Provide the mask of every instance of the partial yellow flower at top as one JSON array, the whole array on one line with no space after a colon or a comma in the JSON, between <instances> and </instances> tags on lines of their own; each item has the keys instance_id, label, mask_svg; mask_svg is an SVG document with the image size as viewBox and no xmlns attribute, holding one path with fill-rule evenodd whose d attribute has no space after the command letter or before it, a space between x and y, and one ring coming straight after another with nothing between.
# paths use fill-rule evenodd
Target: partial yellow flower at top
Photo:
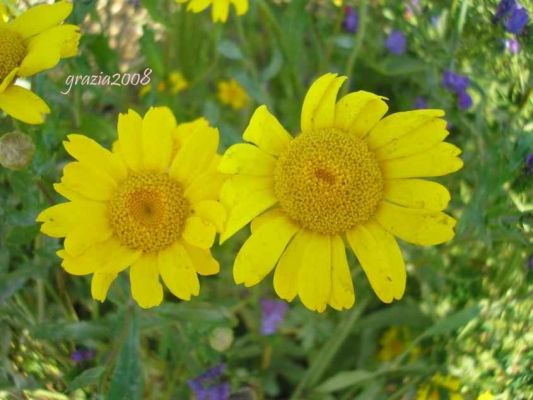
<instances>
[{"instance_id":1,"label":"partial yellow flower at top","mask_svg":"<svg viewBox=\"0 0 533 400\"><path fill-rule=\"evenodd\" d=\"M219 272L219 265L210 252L216 233L221 230L225 217L224 207L216 200L224 178L216 169L220 159L217 153L220 133L204 119L178 125L170 109L162 107L150 109L143 118L132 110L118 117L118 139L111 152L84 135L69 135L64 144L67 151L77 160L66 165L60 183L54 185L55 190L70 201L45 209L36 219L42 223L41 232L53 237L64 238L64 248L57 253L65 270L72 275L93 275L91 290L93 299L104 301L110 286L120 272L129 267L132 297L142 308L158 306L164 298L160 277L173 295L185 301L199 294L199 281L197 275L211 275Z\"/></svg>"},{"instance_id":2,"label":"partial yellow flower at top","mask_svg":"<svg viewBox=\"0 0 533 400\"><path fill-rule=\"evenodd\" d=\"M447 393L446 399L453 400L464 400L464 398L460 392L460 380L450 375L444 376L437 372L432 378L430 383L423 384L418 390L416 394L416 400L441 400L440 392L444 389Z\"/></svg>"},{"instance_id":3,"label":"partial yellow flower at top","mask_svg":"<svg viewBox=\"0 0 533 400\"><path fill-rule=\"evenodd\" d=\"M28 77L57 65L61 59L75 56L78 51L78 44L80 35L78 26L62 23L72 11L72 4L65 1L61 1L51 5L45 4L31 8L13 20L6 23L0 20L0 109L14 118L30 124L39 124L44 122L44 116L51 111L46 103L33 92L13 83L16 77Z\"/></svg>"},{"instance_id":4,"label":"partial yellow flower at top","mask_svg":"<svg viewBox=\"0 0 533 400\"><path fill-rule=\"evenodd\" d=\"M492 400L495 398L491 391L485 391L481 393L480 393L478 397L477 396L477 400Z\"/></svg>"},{"instance_id":5,"label":"partial yellow flower at top","mask_svg":"<svg viewBox=\"0 0 533 400\"><path fill-rule=\"evenodd\" d=\"M304 99L301 117L301 132L293 138L263 104L257 109L243 135L245 142L227 148L220 165L220 171L234 175L225 183L220 198L228 209L228 218L220 241L225 241L250 222L252 233L240 250L235 260L233 273L235 282L249 287L259 283L274 269L274 289L281 298L291 302L297 295L307 308L321 312L329 305L338 310L352 307L355 300L352 278L345 251L345 239L357 257L376 295L386 304L402 298L406 283L406 271L402 255L395 236L407 242L423 246L443 243L453 239L456 220L441 211L447 207L450 197L448 190L440 184L419 178L446 175L463 167L459 148L443 141L448 134L443 110L420 110L396 113L382 119L388 108L382 97L368 92L360 91L348 94L337 101L338 91L347 78L329 73L314 82Z\"/></svg>"},{"instance_id":6,"label":"partial yellow flower at top","mask_svg":"<svg viewBox=\"0 0 533 400\"><path fill-rule=\"evenodd\" d=\"M342 6L343 2L343 0L332 0L335 6L339 7Z\"/></svg>"},{"instance_id":7,"label":"partial yellow flower at top","mask_svg":"<svg viewBox=\"0 0 533 400\"><path fill-rule=\"evenodd\" d=\"M248 11L249 5L248 0L175 0L179 3L189 3L187 9L187 10L195 13L199 13L205 10L211 5L212 19L215 22L226 22L229 14L230 3L235 7L238 16L244 15Z\"/></svg>"},{"instance_id":8,"label":"partial yellow flower at top","mask_svg":"<svg viewBox=\"0 0 533 400\"><path fill-rule=\"evenodd\" d=\"M244 108L249 102L249 97L247 93L243 87L234 79L229 79L231 80L220 81L217 86L218 88L218 97L220 101L224 104L231 106L233 109L238 110Z\"/></svg>"}]
</instances>

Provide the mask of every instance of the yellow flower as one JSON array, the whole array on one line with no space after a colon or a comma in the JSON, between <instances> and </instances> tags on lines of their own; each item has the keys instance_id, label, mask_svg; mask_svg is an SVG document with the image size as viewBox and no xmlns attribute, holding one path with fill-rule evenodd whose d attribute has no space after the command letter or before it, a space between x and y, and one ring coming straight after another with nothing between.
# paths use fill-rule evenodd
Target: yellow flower
<instances>
[{"instance_id":1,"label":"yellow flower","mask_svg":"<svg viewBox=\"0 0 533 400\"><path fill-rule=\"evenodd\" d=\"M0 23L3 22L7 22L9 17L9 13L7 7L3 4L4 3L0 4Z\"/></svg>"},{"instance_id":2,"label":"yellow flower","mask_svg":"<svg viewBox=\"0 0 533 400\"><path fill-rule=\"evenodd\" d=\"M363 91L348 94L336 102L337 93L346 78L327 73L313 84L305 97L301 117L301 133L293 138L263 105L256 110L242 138L249 143L236 144L226 151L220 165L220 172L234 174L223 186L221 197L228 209L228 218L220 241L226 240L251 221L251 234L238 253L234 265L234 280L248 287L258 283L275 268L274 287L280 298L291 301L298 295L307 308L321 312L329 305L338 310L353 307L355 297L352 279L345 252L345 238L355 253L374 291L383 302L389 303L403 296L406 283L406 272L401 252L394 236L412 244L433 245L453 239L456 221L441 211L447 207L450 197L448 190L438 183L414 178L446 175L461 168L460 149L442 140L448 135L442 110L419 110L392 114L381 120L388 108L382 97Z\"/></svg>"},{"instance_id":3,"label":"yellow flower","mask_svg":"<svg viewBox=\"0 0 533 400\"><path fill-rule=\"evenodd\" d=\"M444 390L447 392L446 398L450 400L464 400L463 396L459 393L460 387L460 380L450 375L444 376L437 372L432 378L430 383L423 384L418 390L416 396L416 400L441 400L440 392Z\"/></svg>"},{"instance_id":4,"label":"yellow flower","mask_svg":"<svg viewBox=\"0 0 533 400\"><path fill-rule=\"evenodd\" d=\"M57 253L63 259L62 266L69 273L76 275L93 274L91 291L94 299L104 301L110 285L121 271L129 267L132 296L141 307L147 308L159 305L164 297L160 277L172 294L183 300L188 300L199 293L198 275L211 275L219 272L219 264L209 253L217 231L221 230L225 215L224 207L216 200L224 176L215 170L220 158L217 152L219 137L218 130L209 126L205 118L177 126L172 112L166 107L150 109L143 118L133 111L120 115L118 123L118 139L111 152L84 135L69 135L63 146L77 161L65 165L62 180L53 188L70 201L46 209L36 219L42 223L41 232L53 237L64 237L64 248Z\"/></svg>"},{"instance_id":5,"label":"yellow flower","mask_svg":"<svg viewBox=\"0 0 533 400\"><path fill-rule=\"evenodd\" d=\"M218 86L218 97L220 101L224 104L231 106L233 109L238 110L243 108L247 105L249 101L249 97L243 87L234 79L224 81L220 81L217 86Z\"/></svg>"},{"instance_id":6,"label":"yellow flower","mask_svg":"<svg viewBox=\"0 0 533 400\"><path fill-rule=\"evenodd\" d=\"M482 393L478 395L477 400L492 400L494 399L494 395L490 392L492 391L485 391Z\"/></svg>"},{"instance_id":7,"label":"yellow flower","mask_svg":"<svg viewBox=\"0 0 533 400\"><path fill-rule=\"evenodd\" d=\"M49 5L45 4L33 7L12 21L5 23L0 20L0 109L14 118L30 124L41 124L44 120L44 116L51 111L46 103L39 97L32 92L20 86L12 84L16 77L28 77L56 66L61 59L71 57L77 54L80 35L78 26L62 23L72 11L72 4L64 1Z\"/></svg>"},{"instance_id":8,"label":"yellow flower","mask_svg":"<svg viewBox=\"0 0 533 400\"><path fill-rule=\"evenodd\" d=\"M342 6L343 2L343 0L332 0L335 6L339 7Z\"/></svg>"},{"instance_id":9,"label":"yellow flower","mask_svg":"<svg viewBox=\"0 0 533 400\"><path fill-rule=\"evenodd\" d=\"M172 94L176 94L184 90L188 87L188 82L182 74L178 71L173 71L168 78L168 85ZM152 84L147 84L140 89L139 94L142 97L151 92L152 88ZM161 93L167 90L167 82L163 81L158 84L157 88L157 92Z\"/></svg>"},{"instance_id":10,"label":"yellow flower","mask_svg":"<svg viewBox=\"0 0 533 400\"><path fill-rule=\"evenodd\" d=\"M175 0L179 3L189 3L187 10L195 13L199 13L205 10L211 5L212 9L212 19L215 23L219 21L225 23L227 20L229 12L230 4L233 4L239 17L247 12L249 7L248 0Z\"/></svg>"}]
</instances>

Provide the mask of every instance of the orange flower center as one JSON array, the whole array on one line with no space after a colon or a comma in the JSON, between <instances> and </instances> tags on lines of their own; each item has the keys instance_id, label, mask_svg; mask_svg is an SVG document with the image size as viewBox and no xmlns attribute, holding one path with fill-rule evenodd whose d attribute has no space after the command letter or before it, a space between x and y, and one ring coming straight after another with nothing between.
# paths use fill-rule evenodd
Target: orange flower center
<instances>
[{"instance_id":1,"label":"orange flower center","mask_svg":"<svg viewBox=\"0 0 533 400\"><path fill-rule=\"evenodd\" d=\"M143 173L130 176L122 183L113 196L109 203L108 210L108 216L112 229L122 244L130 248L147 252L159 251L169 246L180 238L187 218L191 212L189 203L183 195L183 190L179 183L164 174Z\"/></svg>"},{"instance_id":2,"label":"orange flower center","mask_svg":"<svg viewBox=\"0 0 533 400\"><path fill-rule=\"evenodd\" d=\"M293 140L279 158L276 166L274 178L274 189L281 207L291 219L304 228L318 233L330 235L345 232L370 219L383 197L383 177L377 161L363 140L338 129L329 128L301 134Z\"/></svg>"},{"instance_id":3,"label":"orange flower center","mask_svg":"<svg viewBox=\"0 0 533 400\"><path fill-rule=\"evenodd\" d=\"M0 28L0 84L13 69L20 65L26 54L26 47L22 38L19 34L11 30L4 28Z\"/></svg>"}]
</instances>

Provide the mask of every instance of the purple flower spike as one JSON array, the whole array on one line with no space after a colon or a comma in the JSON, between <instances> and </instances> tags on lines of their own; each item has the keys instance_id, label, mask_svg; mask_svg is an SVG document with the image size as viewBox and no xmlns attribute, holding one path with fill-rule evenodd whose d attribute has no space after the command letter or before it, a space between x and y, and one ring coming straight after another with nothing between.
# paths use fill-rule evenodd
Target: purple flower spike
<instances>
[{"instance_id":1,"label":"purple flower spike","mask_svg":"<svg viewBox=\"0 0 533 400\"><path fill-rule=\"evenodd\" d=\"M458 74L448 70L443 73L442 85L448 90L453 91L457 93L464 92L469 85L469 79L467 76Z\"/></svg>"},{"instance_id":2,"label":"purple flower spike","mask_svg":"<svg viewBox=\"0 0 533 400\"><path fill-rule=\"evenodd\" d=\"M414 108L417 109L424 109L428 108L428 104L426 99L424 97L420 96L418 96L415 100L414 104Z\"/></svg>"},{"instance_id":3,"label":"purple flower spike","mask_svg":"<svg viewBox=\"0 0 533 400\"><path fill-rule=\"evenodd\" d=\"M465 91L461 91L456 94L458 95L457 100L458 107L462 110L466 110L470 108L473 104L473 101L470 95Z\"/></svg>"},{"instance_id":4,"label":"purple flower spike","mask_svg":"<svg viewBox=\"0 0 533 400\"><path fill-rule=\"evenodd\" d=\"M497 7L496 12L493 18L493 23L496 23L508 15L515 10L516 6L516 1L514 0L501 0Z\"/></svg>"},{"instance_id":5,"label":"purple flower spike","mask_svg":"<svg viewBox=\"0 0 533 400\"><path fill-rule=\"evenodd\" d=\"M347 6L345 8L345 16L343 22L343 26L346 31L350 33L355 33L358 31L359 23L359 17L357 12L354 8Z\"/></svg>"},{"instance_id":6,"label":"purple flower spike","mask_svg":"<svg viewBox=\"0 0 533 400\"><path fill-rule=\"evenodd\" d=\"M261 303L262 318L261 325L261 335L270 335L274 334L277 330L279 326L283 321L288 308L287 303L278 300L262 299L260 303Z\"/></svg>"},{"instance_id":7,"label":"purple flower spike","mask_svg":"<svg viewBox=\"0 0 533 400\"><path fill-rule=\"evenodd\" d=\"M188 385L195 395L197 400L228 400L230 395L230 387L229 383L220 381L224 373L226 368L225 364L220 364L206 371L202 374L188 381Z\"/></svg>"},{"instance_id":8,"label":"purple flower spike","mask_svg":"<svg viewBox=\"0 0 533 400\"><path fill-rule=\"evenodd\" d=\"M390 53L398 55L404 54L406 50L407 44L407 40L405 35L400 31L395 30L390 33L386 40L386 46Z\"/></svg>"},{"instance_id":9,"label":"purple flower spike","mask_svg":"<svg viewBox=\"0 0 533 400\"><path fill-rule=\"evenodd\" d=\"M504 26L505 24L505 29L509 32L517 35L520 34L528 22L528 14L526 9L522 7L517 7L513 11L509 18L505 21Z\"/></svg>"}]
</instances>

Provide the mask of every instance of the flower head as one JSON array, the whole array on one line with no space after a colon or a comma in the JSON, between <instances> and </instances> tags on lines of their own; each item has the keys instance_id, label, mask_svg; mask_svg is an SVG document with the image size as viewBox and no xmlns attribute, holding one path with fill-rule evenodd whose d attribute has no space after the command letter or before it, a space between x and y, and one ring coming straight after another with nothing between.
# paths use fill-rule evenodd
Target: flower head
<instances>
[{"instance_id":1,"label":"flower head","mask_svg":"<svg viewBox=\"0 0 533 400\"><path fill-rule=\"evenodd\" d=\"M520 45L519 41L515 38L511 38L509 39L505 39L504 42L504 48L512 54L518 54L520 51Z\"/></svg>"},{"instance_id":2,"label":"flower head","mask_svg":"<svg viewBox=\"0 0 533 400\"><path fill-rule=\"evenodd\" d=\"M445 392L447 397L441 397L444 400L444 398L452 400L462 400L464 399L460 392L460 380L451 375L444 376L437 372L431 379L430 382L423 384L418 390L416 396L416 400L440 400L441 396L440 393Z\"/></svg>"},{"instance_id":3,"label":"flower head","mask_svg":"<svg viewBox=\"0 0 533 400\"><path fill-rule=\"evenodd\" d=\"M426 98L421 96L418 96L415 100L414 104L414 108L417 109L424 109L428 108L428 103Z\"/></svg>"},{"instance_id":4,"label":"flower head","mask_svg":"<svg viewBox=\"0 0 533 400\"><path fill-rule=\"evenodd\" d=\"M233 109L238 110L244 108L248 104L250 99L244 88L234 79L229 79L231 80L220 81L217 86L218 86L218 92L217 94L220 101L224 104L231 106Z\"/></svg>"},{"instance_id":5,"label":"flower head","mask_svg":"<svg viewBox=\"0 0 533 400\"><path fill-rule=\"evenodd\" d=\"M477 400L492 400L494 399L494 395L491 393L492 392L488 390L483 392L478 395Z\"/></svg>"},{"instance_id":6,"label":"flower head","mask_svg":"<svg viewBox=\"0 0 533 400\"><path fill-rule=\"evenodd\" d=\"M525 161L525 165L526 169L528 172L533 174L533 153L530 153L526 156Z\"/></svg>"},{"instance_id":7,"label":"flower head","mask_svg":"<svg viewBox=\"0 0 533 400\"><path fill-rule=\"evenodd\" d=\"M270 335L274 334L277 330L279 326L283 321L285 317L288 307L287 303L283 301L267 299L262 299L260 303L261 303L262 318L261 323L261 333L264 335Z\"/></svg>"},{"instance_id":8,"label":"flower head","mask_svg":"<svg viewBox=\"0 0 533 400\"><path fill-rule=\"evenodd\" d=\"M35 145L29 135L16 131L5 134L0 137L0 165L6 168L14 170L20 170L28 166L32 161L35 150Z\"/></svg>"},{"instance_id":9,"label":"flower head","mask_svg":"<svg viewBox=\"0 0 533 400\"><path fill-rule=\"evenodd\" d=\"M249 5L248 0L175 0L179 3L188 3L187 10L195 13L199 13L205 10L211 5L212 9L212 20L215 22L226 22L229 14L230 3L235 7L238 16L244 15L248 11Z\"/></svg>"},{"instance_id":10,"label":"flower head","mask_svg":"<svg viewBox=\"0 0 533 400\"><path fill-rule=\"evenodd\" d=\"M348 94L337 101L337 93L346 79L335 74L325 74L312 84L304 100L301 117L301 132L293 138L263 104L255 111L243 135L245 142L229 147L221 160L220 171L232 175L222 188L221 199L228 209L228 219L221 237L223 242L250 222L252 234L245 242L235 260L233 273L235 281L248 287L259 283L274 269L274 287L280 298L291 301L298 296L307 308L321 312L329 305L338 310L352 307L355 300L352 278L345 251L345 242L350 244L378 297L387 304L402 297L405 289L406 273L402 254L394 236L408 242L420 245L432 245L446 242L454 236L455 220L443 212L451 198L448 190L440 184L418 178L442 176L461 169L460 148L442 141L448 134L442 110L419 110L394 114L382 119L388 108L382 97L368 92L360 91Z\"/></svg>"},{"instance_id":11,"label":"flower head","mask_svg":"<svg viewBox=\"0 0 533 400\"><path fill-rule=\"evenodd\" d=\"M176 94L187 89L190 84L180 71L172 71L168 77L165 81L161 81L157 86L157 92L161 93L167 90L169 90L172 94ZM152 84L147 84L140 89L139 94L141 97L151 92L152 90Z\"/></svg>"},{"instance_id":12,"label":"flower head","mask_svg":"<svg viewBox=\"0 0 533 400\"><path fill-rule=\"evenodd\" d=\"M504 23L505 29L509 32L515 34L520 34L528 22L528 14L526 9L521 6L517 6L512 12L509 16Z\"/></svg>"},{"instance_id":13,"label":"flower head","mask_svg":"<svg viewBox=\"0 0 533 400\"><path fill-rule=\"evenodd\" d=\"M457 103L458 107L462 110L466 110L470 108L473 104L473 101L471 97L466 90L462 90L457 93Z\"/></svg>"},{"instance_id":14,"label":"flower head","mask_svg":"<svg viewBox=\"0 0 533 400\"><path fill-rule=\"evenodd\" d=\"M345 9L345 14L343 22L343 26L346 31L350 33L355 33L358 31L359 23L359 16L356 10L350 6L346 6Z\"/></svg>"},{"instance_id":15,"label":"flower head","mask_svg":"<svg viewBox=\"0 0 533 400\"><path fill-rule=\"evenodd\" d=\"M447 89L451 91L458 92L466 90L469 85L469 80L468 76L455 73L449 70L445 70L443 74L442 85Z\"/></svg>"},{"instance_id":16,"label":"flower head","mask_svg":"<svg viewBox=\"0 0 533 400\"><path fill-rule=\"evenodd\" d=\"M94 299L104 301L110 286L120 272L129 267L132 296L141 307L147 308L159 305L164 297L160 278L176 297L186 300L199 293L198 275L210 275L218 272L219 266L209 253L217 231L221 229L225 216L224 208L216 199L224 177L215 170L219 159L217 152L219 133L203 119L177 125L170 109L163 107L150 109L143 118L133 111L120 115L118 125L118 139L111 152L84 135L69 135L63 146L77 161L69 163L64 167L62 180L53 188L70 201L46 209L36 219L42 223L41 232L53 237L64 237L64 248L57 253L65 270L74 275L93 274L91 291Z\"/></svg>"},{"instance_id":17,"label":"flower head","mask_svg":"<svg viewBox=\"0 0 533 400\"><path fill-rule=\"evenodd\" d=\"M514 11L517 5L515 0L501 0L497 7L496 12L493 18L493 22L495 23L507 16Z\"/></svg>"},{"instance_id":18,"label":"flower head","mask_svg":"<svg viewBox=\"0 0 533 400\"><path fill-rule=\"evenodd\" d=\"M13 83L17 77L28 77L57 65L61 59L71 57L77 54L80 35L78 26L62 23L72 11L72 4L65 1L61 1L56 3L39 5L28 10L13 20L6 23L0 22L0 109L14 118L30 124L41 124L44 120L44 116L51 111L46 103L39 97L31 91Z\"/></svg>"},{"instance_id":19,"label":"flower head","mask_svg":"<svg viewBox=\"0 0 533 400\"><path fill-rule=\"evenodd\" d=\"M96 353L94 350L90 349L81 349L74 351L71 355L71 360L75 362L79 363L92 360L95 357Z\"/></svg>"},{"instance_id":20,"label":"flower head","mask_svg":"<svg viewBox=\"0 0 533 400\"><path fill-rule=\"evenodd\" d=\"M405 53L407 44L407 40L405 35L402 31L394 30L389 35L386 40L386 46L389 52L393 54L400 55Z\"/></svg>"},{"instance_id":21,"label":"flower head","mask_svg":"<svg viewBox=\"0 0 533 400\"><path fill-rule=\"evenodd\" d=\"M221 381L226 369L225 364L219 364L195 378L188 381L188 385L195 395L197 400L228 400L230 393L230 387L229 383Z\"/></svg>"}]
</instances>

